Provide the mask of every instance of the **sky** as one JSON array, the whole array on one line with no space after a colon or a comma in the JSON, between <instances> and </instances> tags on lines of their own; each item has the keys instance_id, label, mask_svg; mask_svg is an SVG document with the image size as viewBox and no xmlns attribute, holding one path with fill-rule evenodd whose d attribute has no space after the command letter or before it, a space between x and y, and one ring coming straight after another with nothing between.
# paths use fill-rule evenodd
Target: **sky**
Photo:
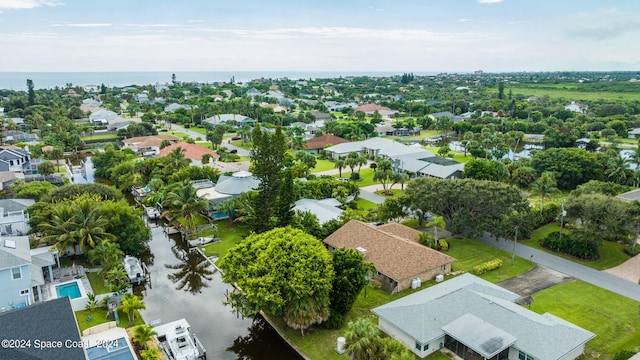
<instances>
[{"instance_id":1,"label":"sky","mask_svg":"<svg viewBox=\"0 0 640 360\"><path fill-rule=\"evenodd\" d=\"M640 71L640 0L287 0L0 0L0 71L11 72L124 71L366 71L437 72L586 71Z\"/></svg>"}]
</instances>

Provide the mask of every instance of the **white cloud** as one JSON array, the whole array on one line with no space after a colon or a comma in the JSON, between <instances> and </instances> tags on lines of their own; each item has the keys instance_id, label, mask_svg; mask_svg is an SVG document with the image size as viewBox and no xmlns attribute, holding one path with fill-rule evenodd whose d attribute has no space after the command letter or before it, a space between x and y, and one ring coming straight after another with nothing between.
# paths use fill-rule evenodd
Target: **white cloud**
<instances>
[{"instance_id":1,"label":"white cloud","mask_svg":"<svg viewBox=\"0 0 640 360\"><path fill-rule=\"evenodd\" d=\"M191 23L201 23L206 22L206 20L200 19L189 19L191 20L187 20L184 22Z\"/></svg>"},{"instance_id":2,"label":"white cloud","mask_svg":"<svg viewBox=\"0 0 640 360\"><path fill-rule=\"evenodd\" d=\"M582 12L569 17L565 24L565 32L569 37L579 39L602 40L607 40L619 38L630 33L634 33L640 31L640 21L635 14L627 13L622 12L615 8L603 9L590 13Z\"/></svg>"},{"instance_id":3,"label":"white cloud","mask_svg":"<svg viewBox=\"0 0 640 360\"><path fill-rule=\"evenodd\" d=\"M55 27L68 27L87 28L110 27L113 25L110 23L57 23L50 26Z\"/></svg>"},{"instance_id":4,"label":"white cloud","mask_svg":"<svg viewBox=\"0 0 640 360\"><path fill-rule=\"evenodd\" d=\"M65 5L58 1L54 0L0 0L0 9L31 9L43 6L54 6Z\"/></svg>"},{"instance_id":5,"label":"white cloud","mask_svg":"<svg viewBox=\"0 0 640 360\"><path fill-rule=\"evenodd\" d=\"M457 22L472 22L476 20L465 18L460 18L462 19L458 19Z\"/></svg>"},{"instance_id":6,"label":"white cloud","mask_svg":"<svg viewBox=\"0 0 640 360\"><path fill-rule=\"evenodd\" d=\"M503 2L505 0L476 0L481 4L490 4Z\"/></svg>"}]
</instances>

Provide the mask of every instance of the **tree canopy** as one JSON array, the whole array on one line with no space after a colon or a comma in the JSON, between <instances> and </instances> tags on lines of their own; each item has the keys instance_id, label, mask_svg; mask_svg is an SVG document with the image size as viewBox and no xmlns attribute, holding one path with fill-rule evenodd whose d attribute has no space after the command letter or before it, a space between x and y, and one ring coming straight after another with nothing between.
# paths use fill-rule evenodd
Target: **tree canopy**
<instances>
[{"instance_id":1,"label":"tree canopy","mask_svg":"<svg viewBox=\"0 0 640 360\"><path fill-rule=\"evenodd\" d=\"M259 234L252 234L231 250L221 260L219 265L224 271L223 278L226 283L237 283L245 295L247 307L255 312L261 310L270 315L282 316L287 324L293 328L303 330L315 323L320 323L328 318L329 314L330 293L334 276L334 271L331 256L319 240L297 229L287 227L278 228Z\"/></svg>"}]
</instances>

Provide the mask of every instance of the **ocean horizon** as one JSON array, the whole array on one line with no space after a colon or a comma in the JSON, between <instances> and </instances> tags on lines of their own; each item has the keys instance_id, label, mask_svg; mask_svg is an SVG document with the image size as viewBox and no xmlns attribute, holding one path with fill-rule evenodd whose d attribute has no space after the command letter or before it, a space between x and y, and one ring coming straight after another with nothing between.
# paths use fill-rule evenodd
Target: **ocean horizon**
<instances>
[{"instance_id":1,"label":"ocean horizon","mask_svg":"<svg viewBox=\"0 0 640 360\"><path fill-rule=\"evenodd\" d=\"M383 76L402 75L403 72L383 71L255 71L177 71L173 72L155 71L143 72L132 71L128 72L0 72L0 89L21 90L26 92L27 88L26 82L28 78L33 81L35 89L44 89L58 87L64 87L69 83L74 86L95 85L103 84L108 87L123 87L133 85L166 84L171 82L171 76L175 73L177 81L186 82L212 83L217 82L229 82L233 77L236 83L242 83L261 78L274 79L286 78L291 79L313 79L334 78L350 76ZM436 72L412 72L418 76L436 75Z\"/></svg>"}]
</instances>

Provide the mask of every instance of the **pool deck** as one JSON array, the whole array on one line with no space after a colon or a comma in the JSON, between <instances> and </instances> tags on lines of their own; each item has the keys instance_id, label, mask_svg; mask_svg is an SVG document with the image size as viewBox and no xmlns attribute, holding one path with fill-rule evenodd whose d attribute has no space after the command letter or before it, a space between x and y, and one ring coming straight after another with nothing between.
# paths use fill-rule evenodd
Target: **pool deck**
<instances>
[{"instance_id":1,"label":"pool deck","mask_svg":"<svg viewBox=\"0 0 640 360\"><path fill-rule=\"evenodd\" d=\"M75 280L80 280L84 289L80 293L92 293L93 290L86 275L86 269L82 266L75 266L75 270L74 267L57 268L53 269L54 281L45 281L46 286L42 286L42 296L44 301L45 301L57 298L57 295L55 291L55 286L60 284L69 282Z\"/></svg>"}]
</instances>

